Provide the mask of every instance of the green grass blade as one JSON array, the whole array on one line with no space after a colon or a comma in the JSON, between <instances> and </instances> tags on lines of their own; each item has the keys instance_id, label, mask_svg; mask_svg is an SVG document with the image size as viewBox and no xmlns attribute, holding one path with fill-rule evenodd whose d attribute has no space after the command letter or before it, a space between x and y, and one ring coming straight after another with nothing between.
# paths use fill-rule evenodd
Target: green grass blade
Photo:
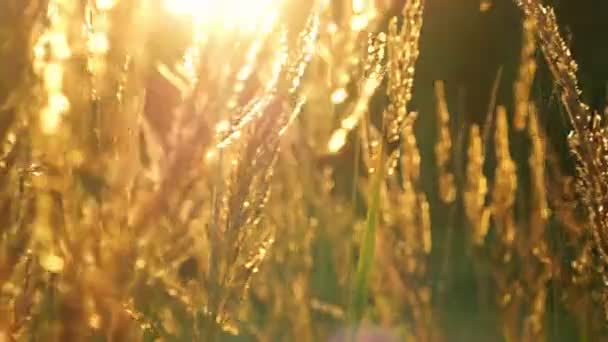
<instances>
[{"instance_id":1,"label":"green grass blade","mask_svg":"<svg viewBox=\"0 0 608 342\"><path fill-rule=\"evenodd\" d=\"M374 257L376 228L378 221L378 215L380 207L380 190L383 179L383 168L379 167L375 173L371 189L371 201L367 211L366 225L361 243L358 262L353 285L352 283L351 301L349 306L348 315L350 322L355 325L360 322L363 317L368 297L368 290L369 280L373 265ZM381 156L378 165L383 165ZM382 150L379 155L382 156Z\"/></svg>"}]
</instances>

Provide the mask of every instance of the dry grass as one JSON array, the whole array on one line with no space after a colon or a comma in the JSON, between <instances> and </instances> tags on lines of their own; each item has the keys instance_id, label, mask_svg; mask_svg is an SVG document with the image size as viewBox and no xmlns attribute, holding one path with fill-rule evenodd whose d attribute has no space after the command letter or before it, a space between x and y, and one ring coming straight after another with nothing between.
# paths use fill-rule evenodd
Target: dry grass
<instances>
[{"instance_id":1,"label":"dry grass","mask_svg":"<svg viewBox=\"0 0 608 342\"><path fill-rule=\"evenodd\" d=\"M474 294L465 299L486 318L483 322L494 335L480 340L541 341L558 337L558 315L566 315L570 333L583 341L605 337L606 278L607 222L604 207L608 193L607 138L602 116L581 102L575 65L551 9L535 0L521 0L523 41L514 93L513 114L493 97L486 124L454 125L458 115L441 80L435 83L436 113L415 112L410 102L415 95L415 75L423 33L425 1L280 1L276 13L268 10L251 31L209 30L194 17L171 15L159 1L34 1L27 5L11 0L0 3L0 13L15 13L13 21L0 22L0 38L11 35L0 47L0 341L212 341L216 340L309 341L359 339L381 327L387 340L448 341L457 339L446 303L458 293L448 286L447 272L462 272L447 247L464 237L464 261L470 265ZM552 119L533 90L537 69L537 47L543 53L573 130L568 143L577 163L577 174L568 173L543 123ZM435 118L434 150L419 146L426 136L416 121L423 116ZM422 182L427 172L435 181L431 189Z\"/></svg>"}]
</instances>

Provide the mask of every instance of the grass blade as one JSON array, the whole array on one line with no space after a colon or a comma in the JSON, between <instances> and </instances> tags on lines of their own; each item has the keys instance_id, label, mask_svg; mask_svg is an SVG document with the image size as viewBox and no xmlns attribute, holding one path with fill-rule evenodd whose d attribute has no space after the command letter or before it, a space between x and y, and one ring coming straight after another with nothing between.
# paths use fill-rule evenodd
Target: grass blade
<instances>
[{"instance_id":1,"label":"grass blade","mask_svg":"<svg viewBox=\"0 0 608 342\"><path fill-rule=\"evenodd\" d=\"M372 270L375 250L375 238L380 206L380 191L383 178L383 152L381 147L378 160L378 166L371 185L371 200L368 208L365 229L363 233L363 238L361 242L358 262L351 293L351 301L349 306L348 315L350 323L355 325L361 321L365 310L368 294L368 288L370 275Z\"/></svg>"}]
</instances>

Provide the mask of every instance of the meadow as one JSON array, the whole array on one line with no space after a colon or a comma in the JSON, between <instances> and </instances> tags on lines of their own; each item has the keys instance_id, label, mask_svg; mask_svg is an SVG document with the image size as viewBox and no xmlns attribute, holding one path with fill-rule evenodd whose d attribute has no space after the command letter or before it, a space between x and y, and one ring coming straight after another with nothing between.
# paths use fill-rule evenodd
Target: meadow
<instances>
[{"instance_id":1,"label":"meadow","mask_svg":"<svg viewBox=\"0 0 608 342\"><path fill-rule=\"evenodd\" d=\"M571 35L552 5L542 0L489 0L453 2L434 0L80 0L4 0L0 2L0 341L422 341L602 341L608 333L608 147L606 82L599 73L579 71L576 58L599 67L603 49L586 47L573 54Z\"/></svg>"}]
</instances>

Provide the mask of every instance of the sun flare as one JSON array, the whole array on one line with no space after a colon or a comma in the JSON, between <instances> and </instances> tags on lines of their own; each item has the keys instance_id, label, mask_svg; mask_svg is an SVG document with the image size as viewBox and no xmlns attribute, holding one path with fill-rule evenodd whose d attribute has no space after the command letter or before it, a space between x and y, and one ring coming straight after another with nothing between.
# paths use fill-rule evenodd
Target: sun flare
<instances>
[{"instance_id":1,"label":"sun flare","mask_svg":"<svg viewBox=\"0 0 608 342\"><path fill-rule=\"evenodd\" d=\"M281 0L258 0L254 1L248 0L165 0L164 3L168 11L176 15L185 15L190 16L204 29L216 31L229 31L252 32L257 30L270 20L273 20L277 13Z\"/></svg>"}]
</instances>

